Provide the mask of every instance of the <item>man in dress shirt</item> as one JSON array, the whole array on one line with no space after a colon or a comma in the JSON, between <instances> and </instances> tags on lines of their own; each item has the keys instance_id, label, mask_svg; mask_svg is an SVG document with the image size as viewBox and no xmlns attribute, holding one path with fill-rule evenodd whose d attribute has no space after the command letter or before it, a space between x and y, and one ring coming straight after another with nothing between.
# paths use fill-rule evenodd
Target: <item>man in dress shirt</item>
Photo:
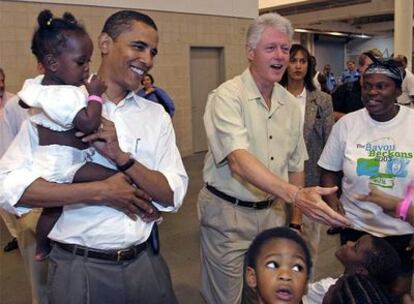
<instances>
[{"instance_id":1,"label":"man in dress shirt","mask_svg":"<svg viewBox=\"0 0 414 304\"><path fill-rule=\"evenodd\" d=\"M149 238L154 221L146 222L149 213L153 212L148 197L152 197L152 203L158 210L166 212L176 211L182 203L188 184L188 179L175 143L175 136L170 118L160 105L145 100L134 94L143 75L152 67L154 58L157 53L158 33L154 21L146 15L133 11L119 11L107 19L98 42L102 58L98 73L108 86L103 107L103 116L110 120L103 119L100 129L94 134L83 139L91 142L100 153L92 156L94 162L113 168L117 167L121 172L103 181L73 184L56 184L45 181L32 173L30 161L37 144L36 130L27 120L23 125L14 146L6 154L0 163L0 206L14 213L26 212L27 205L44 207L64 206L63 212L49 236L55 244L49 256L49 299L51 303L157 303L176 303L168 268L162 257L151 248ZM139 189L129 184L139 185Z\"/></svg>"},{"instance_id":2,"label":"man in dress shirt","mask_svg":"<svg viewBox=\"0 0 414 304\"><path fill-rule=\"evenodd\" d=\"M347 225L348 221L328 207L319 196L336 190L316 187L304 188L304 161L308 158L303 137L303 116L297 103L293 96L278 84L287 66L293 33L293 29L289 21L277 14L264 14L255 19L248 30L246 47L249 66L242 74L226 82L210 93L204 115L204 122L208 139L209 149L205 161L203 175L206 185L200 192L198 202L198 211L201 225L202 295L207 303L240 303L242 294L244 255L254 237L263 230L284 224L284 217L275 213L273 199L279 198L298 207L309 217L337 225Z\"/></svg>"},{"instance_id":3,"label":"man in dress shirt","mask_svg":"<svg viewBox=\"0 0 414 304\"><path fill-rule=\"evenodd\" d=\"M15 238L5 246L5 250L12 248L14 243L14 247L19 249L24 265L25 270L31 289L31 304L40 304L47 303L47 261L43 261L39 262L34 260L36 246L35 233L35 229L38 218L41 212L39 208L34 209L29 213L24 216L19 217L0 208L0 215L3 219L10 233ZM3 93L4 107L0 107L0 158L6 151L17 134L23 121L27 118L27 111L20 107L18 103L19 98L15 95L9 93L5 96L13 96L5 100ZM0 72L0 86L4 90L5 85L4 78L4 73Z\"/></svg>"}]
</instances>

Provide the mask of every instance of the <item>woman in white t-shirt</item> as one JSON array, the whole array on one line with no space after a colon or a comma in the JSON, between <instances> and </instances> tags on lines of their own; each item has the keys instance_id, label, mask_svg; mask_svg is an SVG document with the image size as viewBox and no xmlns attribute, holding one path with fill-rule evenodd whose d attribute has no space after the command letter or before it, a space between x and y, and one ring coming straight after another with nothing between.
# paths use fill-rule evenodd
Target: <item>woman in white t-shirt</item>
<instances>
[{"instance_id":1,"label":"woman in white t-shirt","mask_svg":"<svg viewBox=\"0 0 414 304\"><path fill-rule=\"evenodd\" d=\"M395 284L395 293L406 293L410 291L413 268L411 258L413 253L407 249L414 232L414 228L410 224L383 212L382 208L372 203L357 201L355 194L369 192L369 185L375 185L385 192L397 196L404 196L404 190L414 177L414 136L406 131L414 129L414 111L408 108L399 106L396 102L397 97L401 94L401 84L404 77L404 70L394 60L382 61L372 58L373 62L364 73L362 87L362 98L365 108L348 114L338 121L334 126L320 159L318 165L324 169L322 175L322 187L333 186L337 184L339 174L343 172L342 185L342 193L340 198L335 194L324 197L331 207L347 216L353 222L353 229L344 229L341 233L341 242L354 241L363 235L368 234L385 238L399 253L403 267L401 275Z\"/></svg>"}]
</instances>

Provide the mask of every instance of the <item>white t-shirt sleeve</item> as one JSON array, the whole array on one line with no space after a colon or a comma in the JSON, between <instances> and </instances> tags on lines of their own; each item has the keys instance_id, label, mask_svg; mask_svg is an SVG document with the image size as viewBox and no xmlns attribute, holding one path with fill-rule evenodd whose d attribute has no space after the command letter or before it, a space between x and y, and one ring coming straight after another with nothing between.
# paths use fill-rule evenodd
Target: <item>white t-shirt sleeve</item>
<instances>
[{"instance_id":1,"label":"white t-shirt sleeve","mask_svg":"<svg viewBox=\"0 0 414 304\"><path fill-rule=\"evenodd\" d=\"M334 171L341 171L343 167L344 156L346 139L346 134L347 130L345 120L341 119L334 125L318 162L319 166L327 170Z\"/></svg>"}]
</instances>

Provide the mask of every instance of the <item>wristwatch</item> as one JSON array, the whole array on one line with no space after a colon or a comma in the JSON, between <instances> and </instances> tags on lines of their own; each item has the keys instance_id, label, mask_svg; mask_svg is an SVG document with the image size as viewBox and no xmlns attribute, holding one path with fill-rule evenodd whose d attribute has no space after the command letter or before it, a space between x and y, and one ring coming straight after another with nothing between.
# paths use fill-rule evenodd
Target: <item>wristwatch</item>
<instances>
[{"instance_id":1,"label":"wristwatch","mask_svg":"<svg viewBox=\"0 0 414 304\"><path fill-rule=\"evenodd\" d=\"M127 153L129 158L126 163L125 163L121 165L116 165L117 169L122 172L124 172L133 166L135 162L135 160L132 155L131 153Z\"/></svg>"}]
</instances>

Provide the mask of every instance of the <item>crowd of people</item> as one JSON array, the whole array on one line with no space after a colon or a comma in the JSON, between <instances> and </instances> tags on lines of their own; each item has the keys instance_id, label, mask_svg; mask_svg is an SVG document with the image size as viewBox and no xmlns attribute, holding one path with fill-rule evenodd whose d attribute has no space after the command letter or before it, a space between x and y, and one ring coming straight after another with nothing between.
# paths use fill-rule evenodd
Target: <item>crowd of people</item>
<instances>
[{"instance_id":1,"label":"crowd of people","mask_svg":"<svg viewBox=\"0 0 414 304\"><path fill-rule=\"evenodd\" d=\"M246 40L247 67L241 74L223 83L209 94L203 117L209 146L203 169L204 185L199 194L197 205L200 228L201 258L201 295L208 304L267 303L411 303L413 215L414 172L410 130L414 123L414 112L397 101L406 86L408 99L412 96L403 57L385 60L377 50L366 51L359 57L359 70L350 59L338 87L329 64L316 76L316 60L305 46L293 43L293 29L290 21L274 12L258 16L248 28ZM172 118L176 110L174 102L164 90L155 86L150 70L158 51L159 32L154 19L137 11L123 10L108 16L95 46L102 56L97 74L90 74L89 64L94 45L84 26L69 12L58 18L47 9L39 13L30 48L38 63L39 75L26 81L16 96L4 91L5 74L1 69L0 124L2 156L0 162L0 213L18 244L29 275L33 303L177 303L169 270L159 250L158 226L163 212L177 212L181 206L188 187L188 178L176 144ZM312 282L312 272L318 252L321 223L340 228L341 247L335 254L346 270L340 277Z\"/></svg>"}]
</instances>

